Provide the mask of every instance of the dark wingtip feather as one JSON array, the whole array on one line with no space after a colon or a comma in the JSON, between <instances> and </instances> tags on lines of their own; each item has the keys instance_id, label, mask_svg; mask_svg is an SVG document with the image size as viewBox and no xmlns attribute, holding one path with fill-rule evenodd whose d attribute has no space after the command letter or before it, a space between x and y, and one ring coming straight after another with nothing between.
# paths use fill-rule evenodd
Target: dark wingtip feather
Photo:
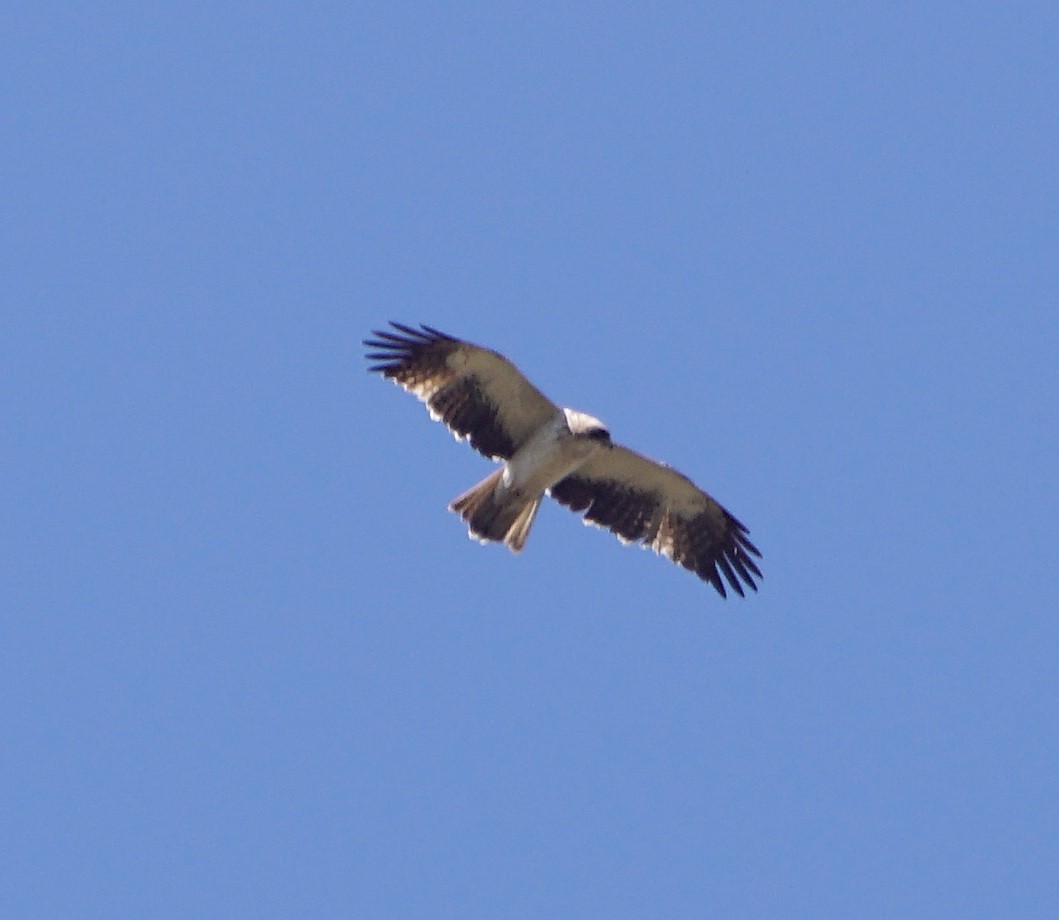
<instances>
[{"instance_id":1,"label":"dark wingtip feather","mask_svg":"<svg viewBox=\"0 0 1059 920\"><path fill-rule=\"evenodd\" d=\"M364 357L371 362L376 362L369 367L369 372L377 372L389 377L396 376L407 363L417 358L423 351L431 346L442 343L455 343L460 341L424 324L419 330L405 324L390 320L390 329L377 329L372 331L373 337L362 340L364 346L369 350Z\"/></svg>"},{"instance_id":2,"label":"dark wingtip feather","mask_svg":"<svg viewBox=\"0 0 1059 920\"><path fill-rule=\"evenodd\" d=\"M365 340L365 344L371 342L378 346L385 347L407 347L409 343L409 338L400 336L384 331L377 330L373 333L379 338L372 340Z\"/></svg>"},{"instance_id":3,"label":"dark wingtip feather","mask_svg":"<svg viewBox=\"0 0 1059 920\"><path fill-rule=\"evenodd\" d=\"M744 583L756 592L757 587L752 576L748 570L744 561L747 557L739 553L735 553L729 556L729 563L743 583Z\"/></svg>"},{"instance_id":4,"label":"dark wingtip feather","mask_svg":"<svg viewBox=\"0 0 1059 920\"><path fill-rule=\"evenodd\" d=\"M407 325L394 321L390 321L390 325L406 336L420 342L427 342L435 340L440 337L443 338L451 338L432 330L425 325L421 325L419 330ZM388 334L388 337L396 339L399 337Z\"/></svg>"},{"instance_id":5,"label":"dark wingtip feather","mask_svg":"<svg viewBox=\"0 0 1059 920\"><path fill-rule=\"evenodd\" d=\"M744 591L739 579L733 570L726 556L720 555L717 560L718 567L732 588L739 596L744 597Z\"/></svg>"},{"instance_id":6,"label":"dark wingtip feather","mask_svg":"<svg viewBox=\"0 0 1059 920\"><path fill-rule=\"evenodd\" d=\"M438 330L435 328L426 324L421 324L422 329L431 336L437 339L449 341L457 341L454 337Z\"/></svg>"},{"instance_id":7,"label":"dark wingtip feather","mask_svg":"<svg viewBox=\"0 0 1059 920\"><path fill-rule=\"evenodd\" d=\"M761 558L761 553L758 549L748 538L748 531L743 527L739 536L739 545L750 553L759 558Z\"/></svg>"},{"instance_id":8,"label":"dark wingtip feather","mask_svg":"<svg viewBox=\"0 0 1059 920\"><path fill-rule=\"evenodd\" d=\"M739 553L737 557L739 563L751 572L758 578L763 578L761 572L752 558L744 553ZM760 558L760 553L757 554Z\"/></svg>"},{"instance_id":9,"label":"dark wingtip feather","mask_svg":"<svg viewBox=\"0 0 1059 920\"><path fill-rule=\"evenodd\" d=\"M727 599L727 593L723 583L716 569L714 569L706 576L706 580L712 585L722 598Z\"/></svg>"}]
</instances>

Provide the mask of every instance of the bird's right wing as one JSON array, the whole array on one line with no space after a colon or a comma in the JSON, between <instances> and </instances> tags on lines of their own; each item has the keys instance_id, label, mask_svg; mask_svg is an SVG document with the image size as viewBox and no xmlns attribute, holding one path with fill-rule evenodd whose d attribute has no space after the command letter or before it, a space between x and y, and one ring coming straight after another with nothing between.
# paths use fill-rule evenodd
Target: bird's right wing
<instances>
[{"instance_id":1,"label":"bird's right wing","mask_svg":"<svg viewBox=\"0 0 1059 920\"><path fill-rule=\"evenodd\" d=\"M415 395L426 404L433 418L443 421L458 439L468 439L476 450L492 459L509 459L520 446L543 425L560 414L561 410L549 400L507 359L496 352L453 337L425 325L418 330L391 321L394 332L375 330L376 339L365 340L364 344L372 350L366 357L375 363L368 369L382 374Z\"/></svg>"}]
</instances>

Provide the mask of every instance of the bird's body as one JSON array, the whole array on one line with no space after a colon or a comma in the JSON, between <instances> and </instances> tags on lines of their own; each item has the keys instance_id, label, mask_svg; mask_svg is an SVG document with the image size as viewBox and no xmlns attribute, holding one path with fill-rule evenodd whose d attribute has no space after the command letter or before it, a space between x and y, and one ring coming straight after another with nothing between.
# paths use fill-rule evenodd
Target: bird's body
<instances>
[{"instance_id":1,"label":"bird's body","mask_svg":"<svg viewBox=\"0 0 1059 920\"><path fill-rule=\"evenodd\" d=\"M452 502L450 507L468 523L471 535L483 542L503 540L515 553L522 550L544 493L584 464L601 446L606 430L598 420L571 410L562 410L554 415L526 440L498 470Z\"/></svg>"},{"instance_id":2,"label":"bird's body","mask_svg":"<svg viewBox=\"0 0 1059 920\"><path fill-rule=\"evenodd\" d=\"M601 447L601 440L585 433L589 430L606 432L601 422L583 414L564 410L539 429L505 464L503 480L509 487L532 493L540 494L575 470ZM572 429L570 419L571 415L578 416Z\"/></svg>"},{"instance_id":3,"label":"bird's body","mask_svg":"<svg viewBox=\"0 0 1059 920\"><path fill-rule=\"evenodd\" d=\"M541 393L502 355L423 326L420 331L392 322L395 332L377 331L375 340L367 340L374 369L424 400L433 417L443 421L458 438L467 438L482 454L505 462L486 478L453 501L449 507L467 522L471 536L484 542L501 541L518 553L524 546L544 494L584 514L586 522L609 528L623 542L641 541L711 583L722 596L726 594L719 572L733 589L743 595L743 585L756 589L754 578L761 575L751 556L760 556L742 524L682 474L612 442L607 426L589 414L556 406Z\"/></svg>"}]
</instances>

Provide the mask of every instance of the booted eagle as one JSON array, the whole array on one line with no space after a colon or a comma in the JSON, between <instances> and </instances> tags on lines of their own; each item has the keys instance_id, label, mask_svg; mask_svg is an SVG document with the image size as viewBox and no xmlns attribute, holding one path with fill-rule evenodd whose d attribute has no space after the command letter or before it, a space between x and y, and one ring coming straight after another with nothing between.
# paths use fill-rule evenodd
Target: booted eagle
<instances>
[{"instance_id":1,"label":"booted eagle","mask_svg":"<svg viewBox=\"0 0 1059 920\"><path fill-rule=\"evenodd\" d=\"M623 543L642 542L712 585L725 598L725 582L740 595L762 575L752 557L761 557L743 524L681 473L613 442L605 425L593 416L553 404L509 361L499 353L447 335L423 324L418 330L392 321L392 331L374 331L375 339L365 339L371 368L423 400L434 419L443 421L458 439L469 439L471 446L490 459L505 461L492 474L457 498L448 506L468 524L470 536L479 540L503 542L516 554L523 548L544 494L584 516L584 521L611 530Z\"/></svg>"}]
</instances>

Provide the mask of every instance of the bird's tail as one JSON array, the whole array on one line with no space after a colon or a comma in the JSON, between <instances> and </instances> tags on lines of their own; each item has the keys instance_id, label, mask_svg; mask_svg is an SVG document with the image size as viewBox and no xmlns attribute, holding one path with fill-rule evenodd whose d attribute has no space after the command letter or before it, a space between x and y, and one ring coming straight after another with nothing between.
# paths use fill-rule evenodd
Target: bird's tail
<instances>
[{"instance_id":1,"label":"bird's tail","mask_svg":"<svg viewBox=\"0 0 1059 920\"><path fill-rule=\"evenodd\" d=\"M448 507L468 523L470 535L483 542L502 541L514 552L520 552L524 546L541 501L540 495L528 499L516 491L510 491L503 486L502 479L504 467L500 467L485 479L455 499Z\"/></svg>"}]
</instances>

